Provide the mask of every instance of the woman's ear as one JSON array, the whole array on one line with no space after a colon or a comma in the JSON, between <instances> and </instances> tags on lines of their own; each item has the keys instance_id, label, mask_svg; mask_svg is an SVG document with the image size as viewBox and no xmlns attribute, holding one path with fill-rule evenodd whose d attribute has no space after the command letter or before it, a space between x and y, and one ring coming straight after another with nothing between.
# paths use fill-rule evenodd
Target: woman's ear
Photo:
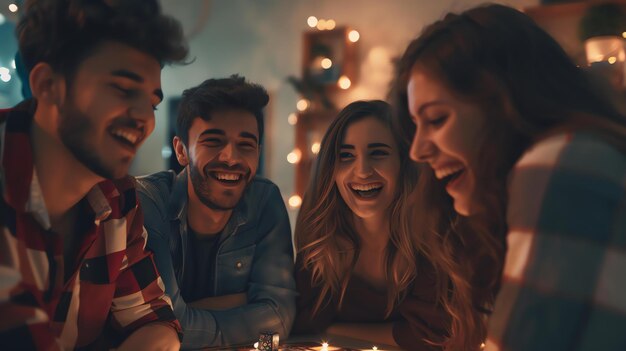
<instances>
[{"instance_id":1,"label":"woman's ear","mask_svg":"<svg viewBox=\"0 0 626 351\"><path fill-rule=\"evenodd\" d=\"M173 139L173 143L174 151L176 155L176 157L180 165L184 167L188 165L189 163L189 159L187 149L182 140L177 136L176 135Z\"/></svg>"},{"instance_id":2,"label":"woman's ear","mask_svg":"<svg viewBox=\"0 0 626 351\"><path fill-rule=\"evenodd\" d=\"M40 62L31 69L29 76L29 82L33 97L36 98L39 103L61 106L65 98L66 90L66 84L64 76L54 71L54 70L48 63Z\"/></svg>"}]
</instances>

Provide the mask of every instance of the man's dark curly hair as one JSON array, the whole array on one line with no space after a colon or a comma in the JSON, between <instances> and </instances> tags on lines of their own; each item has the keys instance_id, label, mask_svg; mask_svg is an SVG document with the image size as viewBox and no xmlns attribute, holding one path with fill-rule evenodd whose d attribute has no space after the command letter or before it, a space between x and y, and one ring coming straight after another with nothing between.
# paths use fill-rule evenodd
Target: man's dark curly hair
<instances>
[{"instance_id":1,"label":"man's dark curly hair","mask_svg":"<svg viewBox=\"0 0 626 351\"><path fill-rule=\"evenodd\" d=\"M184 145L188 145L188 133L194 119L198 117L210 121L212 112L228 110L243 110L251 113L256 117L259 135L259 145L262 141L264 128L263 120L264 116L263 109L269 101L269 97L265 89L260 85L247 82L243 76L233 75L228 78L209 79L197 86L184 91L179 107L176 125L177 136L183 141Z\"/></svg>"},{"instance_id":2,"label":"man's dark curly hair","mask_svg":"<svg viewBox=\"0 0 626 351\"><path fill-rule=\"evenodd\" d=\"M113 41L125 44L154 57L161 65L181 62L187 57L188 49L180 24L174 19L162 14L157 0L27 0L24 13L17 26L16 32L19 43L19 48L27 70L32 69L38 62L47 62L57 71L71 77L81 62L92 54L95 49L105 41Z\"/></svg>"}]
</instances>

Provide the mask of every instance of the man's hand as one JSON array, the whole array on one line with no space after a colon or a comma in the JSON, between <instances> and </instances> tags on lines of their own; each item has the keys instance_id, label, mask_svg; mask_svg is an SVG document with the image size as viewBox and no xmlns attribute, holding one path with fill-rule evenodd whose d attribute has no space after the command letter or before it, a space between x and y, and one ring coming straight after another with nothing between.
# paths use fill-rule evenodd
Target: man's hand
<instances>
[{"instance_id":1,"label":"man's hand","mask_svg":"<svg viewBox=\"0 0 626 351\"><path fill-rule=\"evenodd\" d=\"M241 306L247 304L247 293L239 293L235 294L225 295L220 296L203 298L187 304L194 308L204 309L209 310L225 310Z\"/></svg>"},{"instance_id":2,"label":"man's hand","mask_svg":"<svg viewBox=\"0 0 626 351\"><path fill-rule=\"evenodd\" d=\"M132 333L120 346L117 351L151 350L168 351L178 351L180 348L180 342L177 333L170 325L160 322L156 322L144 326Z\"/></svg>"}]
</instances>

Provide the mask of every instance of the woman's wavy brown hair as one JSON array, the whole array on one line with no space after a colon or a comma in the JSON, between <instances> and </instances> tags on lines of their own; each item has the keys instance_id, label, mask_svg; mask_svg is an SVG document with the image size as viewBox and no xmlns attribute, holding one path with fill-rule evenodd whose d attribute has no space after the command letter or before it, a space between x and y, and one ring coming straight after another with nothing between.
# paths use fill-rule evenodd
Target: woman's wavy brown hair
<instances>
[{"instance_id":1,"label":"woman's wavy brown hair","mask_svg":"<svg viewBox=\"0 0 626 351\"><path fill-rule=\"evenodd\" d=\"M584 71L573 63L556 41L534 23L529 17L514 9L500 5L487 5L474 8L459 14L448 14L445 18L426 27L418 38L409 44L399 64L393 95L398 125L411 139L415 131L408 108L407 85L410 76L416 69L442 84L456 97L479 107L487 119L475 159L469 162L476 175L477 181L474 197L477 207L473 216L456 218L452 228L457 234L460 244L451 261L449 253L454 252L454 246L442 239L442 246L434 245L429 256L435 267L450 278L451 290L445 301L445 305L453 317L451 334L447 346L451 350L476 349L485 335L485 316L471 311L491 309L498 286L503 260L506 226L507 176L524 151L534 142L553 132L583 130L598 134L621 150L626 152L626 123L624 118ZM429 195L428 173L422 172L424 178L415 192L418 206L414 216L416 221L428 221L428 216L440 216L449 212L448 205L437 207ZM444 239L448 234L441 232Z\"/></svg>"},{"instance_id":2,"label":"woman's wavy brown hair","mask_svg":"<svg viewBox=\"0 0 626 351\"><path fill-rule=\"evenodd\" d=\"M416 278L417 253L421 250L411 227L409 203L417 178L417 166L408 159L408 142L393 131L390 105L383 101L355 101L343 109L329 127L322 141L314 173L297 219L295 231L295 245L304 267L312 273L312 285L321 287L321 292L313 309L315 313L335 296L341 306L351 273L357 261L361 245L359 236L354 229L353 214L342 198L335 183L335 171L341 144L347 128L353 123L367 117L374 117L387 125L394 135L399 153L401 165L395 196L389 211L390 239L386 251L386 278L389 288L387 293L388 299L386 312L389 316L393 309L405 296L409 286Z\"/></svg>"}]
</instances>

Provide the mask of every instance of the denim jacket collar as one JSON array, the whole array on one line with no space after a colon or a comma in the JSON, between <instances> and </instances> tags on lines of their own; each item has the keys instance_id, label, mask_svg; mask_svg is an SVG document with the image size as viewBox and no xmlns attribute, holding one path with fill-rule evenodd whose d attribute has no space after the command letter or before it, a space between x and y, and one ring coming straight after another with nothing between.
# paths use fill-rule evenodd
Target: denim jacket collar
<instances>
[{"instance_id":1,"label":"denim jacket collar","mask_svg":"<svg viewBox=\"0 0 626 351\"><path fill-rule=\"evenodd\" d=\"M187 229L187 217L188 195L187 191L188 177L187 178L188 167L187 167L175 177L169 204L169 208L170 220L183 224L183 228ZM233 210L231 217L222 231L220 238L220 243L232 235L236 234L236 229L248 221L248 198L246 189L243 193L242 198Z\"/></svg>"},{"instance_id":2,"label":"denim jacket collar","mask_svg":"<svg viewBox=\"0 0 626 351\"><path fill-rule=\"evenodd\" d=\"M186 221L188 196L187 191L187 167L175 177L170 198L169 205L168 203L169 208L168 212L170 216L170 220L178 220L182 222Z\"/></svg>"}]
</instances>

